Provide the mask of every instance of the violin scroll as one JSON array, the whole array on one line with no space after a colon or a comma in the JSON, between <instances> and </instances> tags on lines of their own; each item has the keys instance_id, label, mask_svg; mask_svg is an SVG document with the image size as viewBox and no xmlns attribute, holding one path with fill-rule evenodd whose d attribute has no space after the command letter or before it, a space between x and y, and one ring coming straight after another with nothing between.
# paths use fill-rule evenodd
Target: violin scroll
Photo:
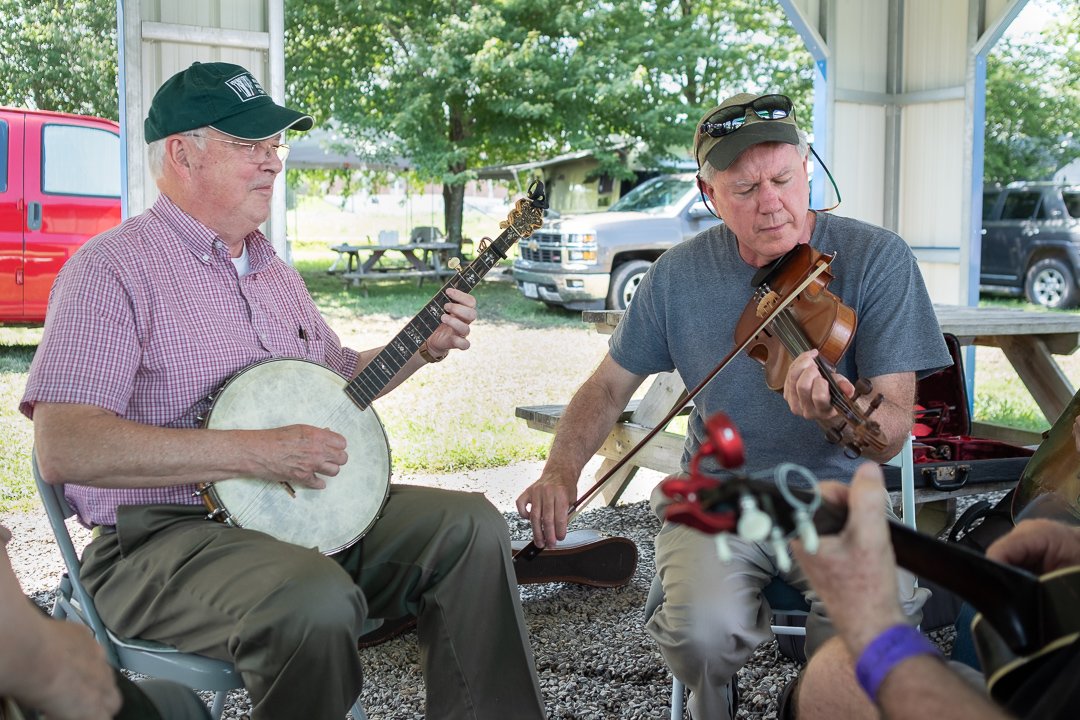
<instances>
[{"instance_id":1,"label":"violin scroll","mask_svg":"<svg viewBox=\"0 0 1080 720\"><path fill-rule=\"evenodd\" d=\"M843 443L845 429L849 429L853 439L845 444L845 454L852 459L859 458L868 447L877 453L883 451L886 446L885 440L879 424L870 417L883 401L883 395L879 393L870 401L859 422L852 422L850 417L845 413L841 412L841 420L838 425L829 427L825 432L827 441L833 444ZM869 395L873 390L871 381L860 378L855 384L855 393L850 401L851 408L858 410L857 401L862 397Z\"/></svg>"}]
</instances>

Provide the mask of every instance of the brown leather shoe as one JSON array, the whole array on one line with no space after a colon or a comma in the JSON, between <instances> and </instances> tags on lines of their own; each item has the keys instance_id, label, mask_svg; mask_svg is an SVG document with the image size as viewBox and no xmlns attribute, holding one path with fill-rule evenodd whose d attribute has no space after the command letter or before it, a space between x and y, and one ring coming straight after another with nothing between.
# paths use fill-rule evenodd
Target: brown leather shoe
<instances>
[{"instance_id":1,"label":"brown leather shoe","mask_svg":"<svg viewBox=\"0 0 1080 720\"><path fill-rule=\"evenodd\" d=\"M554 547L545 548L533 560L515 559L514 565L518 583L523 584L551 582L568 582L597 587L619 587L628 583L636 570L638 555L636 545L629 538L604 536L592 529L582 529L568 532L566 538ZM515 553L529 543L525 540L512 541L512 547Z\"/></svg>"},{"instance_id":2,"label":"brown leather shoe","mask_svg":"<svg viewBox=\"0 0 1080 720\"><path fill-rule=\"evenodd\" d=\"M415 628L417 620L415 616L408 615L396 619L386 620L377 628L361 636L358 640L358 648L361 649L378 645Z\"/></svg>"}]
</instances>

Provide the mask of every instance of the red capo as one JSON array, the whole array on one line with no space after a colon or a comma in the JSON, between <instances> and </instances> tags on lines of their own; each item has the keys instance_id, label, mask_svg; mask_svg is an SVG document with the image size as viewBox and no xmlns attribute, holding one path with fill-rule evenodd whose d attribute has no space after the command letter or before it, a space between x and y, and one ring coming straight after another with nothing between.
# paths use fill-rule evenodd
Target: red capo
<instances>
[{"instance_id":1,"label":"red capo","mask_svg":"<svg viewBox=\"0 0 1080 720\"><path fill-rule=\"evenodd\" d=\"M663 481L660 487L663 493L675 501L666 508L665 516L668 520L690 526L709 534L735 531L737 515L734 509L726 512L707 512L698 500L701 492L716 489L723 481L703 475L697 468L702 457L712 456L724 469L735 469L745 462L744 445L734 424L724 413L715 413L706 422L706 431L708 438L698 449L691 461L689 477L674 476Z\"/></svg>"}]
</instances>

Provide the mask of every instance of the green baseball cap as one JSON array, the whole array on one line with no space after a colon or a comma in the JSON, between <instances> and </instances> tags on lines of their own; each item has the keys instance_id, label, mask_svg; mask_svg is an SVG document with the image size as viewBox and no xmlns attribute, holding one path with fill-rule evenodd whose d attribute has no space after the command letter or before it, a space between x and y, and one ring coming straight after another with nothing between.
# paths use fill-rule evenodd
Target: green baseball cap
<instances>
[{"instance_id":1,"label":"green baseball cap","mask_svg":"<svg viewBox=\"0 0 1080 720\"><path fill-rule=\"evenodd\" d=\"M195 62L187 69L171 77L156 92L144 125L145 141L149 143L177 133L208 126L226 134L247 140L263 140L278 135L287 129L306 131L314 125L312 117L276 104L250 72L241 66L222 62L203 63Z\"/></svg>"},{"instance_id":2,"label":"green baseball cap","mask_svg":"<svg viewBox=\"0 0 1080 720\"><path fill-rule=\"evenodd\" d=\"M695 127L694 153L699 169L706 161L720 171L727 169L743 151L756 144L767 142L781 142L795 145L799 144L798 128L792 102L787 96L776 94L759 95L740 93L707 111Z\"/></svg>"}]
</instances>

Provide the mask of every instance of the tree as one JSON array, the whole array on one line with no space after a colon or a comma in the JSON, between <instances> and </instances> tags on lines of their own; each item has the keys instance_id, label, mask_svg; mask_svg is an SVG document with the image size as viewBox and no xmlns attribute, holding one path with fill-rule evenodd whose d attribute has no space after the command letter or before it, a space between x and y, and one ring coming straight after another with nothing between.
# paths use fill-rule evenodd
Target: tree
<instances>
[{"instance_id":1,"label":"tree","mask_svg":"<svg viewBox=\"0 0 1080 720\"><path fill-rule=\"evenodd\" d=\"M1055 20L1036 43L1003 39L988 57L984 165L984 179L986 183L1050 179L1056 170L1080 155L1080 89L1075 81L1080 73L1080 4L1055 0Z\"/></svg>"},{"instance_id":2,"label":"tree","mask_svg":"<svg viewBox=\"0 0 1080 720\"><path fill-rule=\"evenodd\" d=\"M779 88L794 95L805 108L813 74L810 59L775 3L735 0L700 6L687 1L594 3L587 0L500 0L483 4L449 0L288 0L286 7L286 71L290 100L325 122L332 122L376 163L404 156L419 179L442 183L446 229L451 240L459 243L465 183L483 166L532 160L574 150L590 150L601 160L601 171L625 178L630 172L617 149L628 144L640 153L642 164L661 163L689 153L691 129L703 110L734 91Z\"/></svg>"},{"instance_id":3,"label":"tree","mask_svg":"<svg viewBox=\"0 0 1080 720\"><path fill-rule=\"evenodd\" d=\"M119 114L118 105L116 15L116 3L91 0L0 0L0 105L96 115L116 120Z\"/></svg>"}]
</instances>

